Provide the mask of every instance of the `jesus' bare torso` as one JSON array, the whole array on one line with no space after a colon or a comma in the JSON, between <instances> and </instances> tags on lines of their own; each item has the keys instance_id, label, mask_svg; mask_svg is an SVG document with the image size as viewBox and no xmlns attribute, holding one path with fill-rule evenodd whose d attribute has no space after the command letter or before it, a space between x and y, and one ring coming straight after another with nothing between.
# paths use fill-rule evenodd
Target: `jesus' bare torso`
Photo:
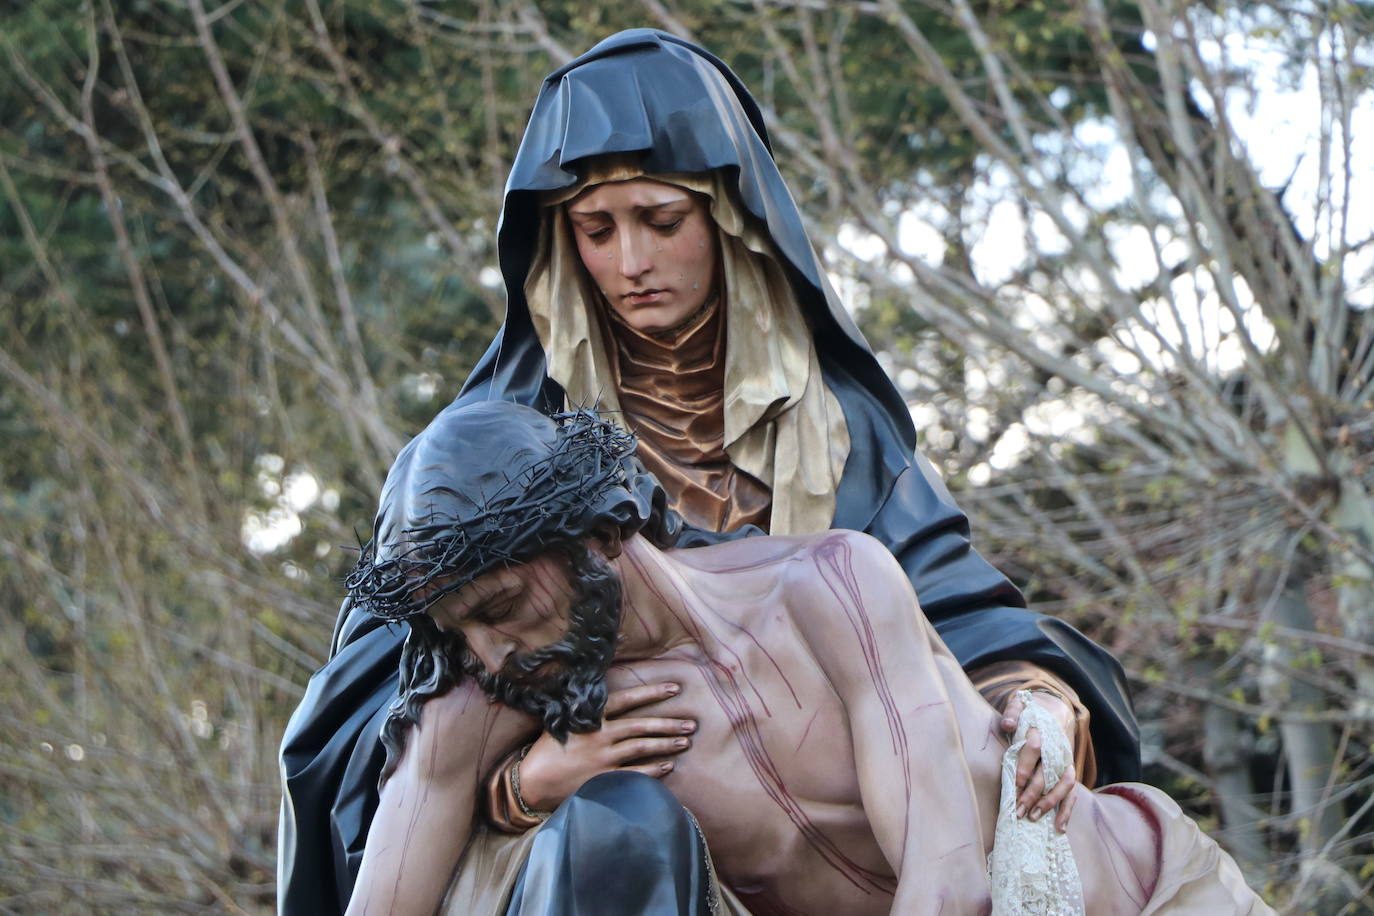
<instances>
[{"instance_id":1,"label":"jesus' bare torso","mask_svg":"<svg viewBox=\"0 0 1374 916\"><path fill-rule=\"evenodd\" d=\"M624 585L620 651L608 677L611 689L672 680L682 691L645 714L695 718L698 731L664 782L699 821L721 880L757 913L979 913L989 904L985 862L993 838L1003 740L994 710L982 700L917 608L908 580L882 545L863 535L836 532L814 537L751 539L715 548L661 552L635 537L614 562ZM528 738L530 719L476 697L469 683L428 704L418 734L383 796L376 823L407 817L402 846L390 843L380 859L402 852L398 867L425 867L424 858L443 874L454 824L469 821L478 780L495 759ZM1068 833L1080 866L1089 913L1139 912L1138 898L1154 877L1153 833L1130 802L1077 789L1081 796ZM478 722L489 739L474 747L472 726ZM372 877L366 861L358 886Z\"/></svg>"},{"instance_id":2,"label":"jesus' bare torso","mask_svg":"<svg viewBox=\"0 0 1374 916\"><path fill-rule=\"evenodd\" d=\"M900 642L879 643L892 608L866 606L889 589L897 608L915 611L906 578L882 556L875 559L856 535L756 540L722 550L672 553L683 579L660 586L658 601L687 608L695 638L655 659L618 664L610 673L611 688L663 681L682 683L683 693L659 704L656 715L697 717L698 729L691 749L664 781L701 824L722 879L756 912L888 913L897 887L896 874L875 834L867 807L907 808L907 788L902 782L876 786L879 797L865 800L860 757L901 758L901 732L909 754L937 772L914 773L913 803L929 854L922 862L927 887L947 856L965 857L973 844L980 862L991 847L999 789L999 763L1006 746L995 712L970 685L953 657L918 612L911 630L926 651L910 654ZM816 652L818 638L841 645L869 675L869 688L888 721L856 740L846 703ZM1124 801L1085 794L1088 805L1120 806L1140 830L1127 832L1125 847L1103 849L1091 815L1071 821L1071 840L1084 860L1110 856L1131 872L1148 870L1148 830ZM961 834L954 824L919 815L941 809L930 795L943 781L957 793L963 772L977 809L978 835ZM959 742L920 731L923 707L929 715L957 721ZM1106 913L1120 893L1106 887L1089 897L1089 912ZM869 759L869 768L897 769ZM627 625L637 609L627 601ZM977 894L960 903L976 905Z\"/></svg>"}]
</instances>

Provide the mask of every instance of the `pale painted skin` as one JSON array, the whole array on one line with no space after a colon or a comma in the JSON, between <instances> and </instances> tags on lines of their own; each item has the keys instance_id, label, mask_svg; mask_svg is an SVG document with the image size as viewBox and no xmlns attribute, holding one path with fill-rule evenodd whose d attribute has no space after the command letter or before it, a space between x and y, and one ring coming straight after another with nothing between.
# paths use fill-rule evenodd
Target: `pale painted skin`
<instances>
[{"instance_id":1,"label":"pale painted skin","mask_svg":"<svg viewBox=\"0 0 1374 916\"><path fill-rule=\"evenodd\" d=\"M612 309L628 326L645 333L660 333L676 328L697 314L715 290L717 259L715 226L704 197L672 185L641 178L594 185L565 205L582 262Z\"/></svg>"},{"instance_id":2,"label":"pale painted skin","mask_svg":"<svg viewBox=\"0 0 1374 916\"><path fill-rule=\"evenodd\" d=\"M997 713L982 700L920 612L905 574L882 545L864 534L835 532L809 537L747 539L714 548L661 552L636 536L613 561L625 590L621 637L609 679L611 687L677 682L682 692L653 706L655 715L695 718L697 735L664 782L700 820L722 879L760 910L773 903L798 913L983 913L988 905L985 863L995 824L999 761L1005 745ZM395 774L382 791L350 913L433 913L466 842L482 777L498 759L538 730L531 718L489 702L469 683L427 704ZM493 668L511 651L534 648L560 630L559 597L572 593L558 562L545 557L450 598L433 612L440 625L461 631ZM1151 885L1156 868L1152 834L1133 804L1076 789L1084 810L1067 831L1084 879L1088 913L1139 912L1130 889Z\"/></svg>"}]
</instances>

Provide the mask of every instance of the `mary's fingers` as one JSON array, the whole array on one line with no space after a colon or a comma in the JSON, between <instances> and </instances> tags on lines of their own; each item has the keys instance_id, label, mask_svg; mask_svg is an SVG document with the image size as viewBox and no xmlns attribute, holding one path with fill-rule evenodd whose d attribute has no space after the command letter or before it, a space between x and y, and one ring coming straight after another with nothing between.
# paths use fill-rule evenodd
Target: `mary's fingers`
<instances>
[{"instance_id":1,"label":"mary's fingers","mask_svg":"<svg viewBox=\"0 0 1374 916\"><path fill-rule=\"evenodd\" d=\"M1020 698L1013 694L1004 708L1000 727L1005 731L1014 732L1016 728L1023 710L1024 705Z\"/></svg>"},{"instance_id":2,"label":"mary's fingers","mask_svg":"<svg viewBox=\"0 0 1374 916\"><path fill-rule=\"evenodd\" d=\"M1024 788L1040 761L1041 749L1041 740L1039 730L1035 728L1027 729L1025 742L1017 756L1016 779L1016 787L1018 791Z\"/></svg>"},{"instance_id":3,"label":"mary's fingers","mask_svg":"<svg viewBox=\"0 0 1374 916\"><path fill-rule=\"evenodd\" d=\"M651 703L666 699L679 693L681 689L679 684L672 682L662 682L643 685L612 691L608 697L604 714L604 718L613 718L629 710Z\"/></svg>"},{"instance_id":4,"label":"mary's fingers","mask_svg":"<svg viewBox=\"0 0 1374 916\"><path fill-rule=\"evenodd\" d=\"M1071 791L1066 798L1061 804L1056 819L1056 829L1062 833L1066 831L1075 805L1079 794Z\"/></svg>"},{"instance_id":5,"label":"mary's fingers","mask_svg":"<svg viewBox=\"0 0 1374 916\"><path fill-rule=\"evenodd\" d=\"M1039 801L1035 803L1030 813L1030 818L1035 821L1062 803L1069 795L1076 781L1073 768L1070 764L1065 770L1052 790L1046 793Z\"/></svg>"},{"instance_id":6,"label":"mary's fingers","mask_svg":"<svg viewBox=\"0 0 1374 916\"><path fill-rule=\"evenodd\" d=\"M1019 793L1017 800L1017 817L1024 816L1031 811L1032 807L1042 796L1044 789L1043 769L1037 766L1033 774L1028 780L1024 790Z\"/></svg>"}]
</instances>

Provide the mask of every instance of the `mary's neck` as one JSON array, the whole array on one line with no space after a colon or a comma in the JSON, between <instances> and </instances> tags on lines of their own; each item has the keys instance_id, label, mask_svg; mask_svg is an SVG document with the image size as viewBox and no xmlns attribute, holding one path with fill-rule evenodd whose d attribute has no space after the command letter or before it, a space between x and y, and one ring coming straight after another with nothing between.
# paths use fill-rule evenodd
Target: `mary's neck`
<instances>
[{"instance_id":1,"label":"mary's neck","mask_svg":"<svg viewBox=\"0 0 1374 916\"><path fill-rule=\"evenodd\" d=\"M703 383L709 381L700 375L718 367L723 371L724 341L723 309L719 295L713 295L699 310L677 327L649 334L632 328L610 310L610 328L622 377L637 378L643 375L669 373L693 373Z\"/></svg>"}]
</instances>

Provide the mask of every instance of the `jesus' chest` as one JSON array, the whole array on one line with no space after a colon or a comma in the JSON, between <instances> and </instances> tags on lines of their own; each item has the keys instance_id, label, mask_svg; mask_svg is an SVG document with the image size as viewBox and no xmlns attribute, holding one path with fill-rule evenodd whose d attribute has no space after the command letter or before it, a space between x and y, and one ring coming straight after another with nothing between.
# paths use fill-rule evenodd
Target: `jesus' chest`
<instances>
[{"instance_id":1,"label":"jesus' chest","mask_svg":"<svg viewBox=\"0 0 1374 916\"><path fill-rule=\"evenodd\" d=\"M862 808L848 720L840 700L816 662L787 628L779 625L774 632L732 631L707 654L693 652L684 657L643 661L611 669L610 688L673 680L683 686L677 697L639 710L637 714L693 718L699 723L690 750L674 758L675 771L664 781L681 802L698 817L721 869L761 873L773 870L772 863L784 861L800 865L812 858L810 846L834 842L863 847L873 843Z\"/></svg>"}]
</instances>

